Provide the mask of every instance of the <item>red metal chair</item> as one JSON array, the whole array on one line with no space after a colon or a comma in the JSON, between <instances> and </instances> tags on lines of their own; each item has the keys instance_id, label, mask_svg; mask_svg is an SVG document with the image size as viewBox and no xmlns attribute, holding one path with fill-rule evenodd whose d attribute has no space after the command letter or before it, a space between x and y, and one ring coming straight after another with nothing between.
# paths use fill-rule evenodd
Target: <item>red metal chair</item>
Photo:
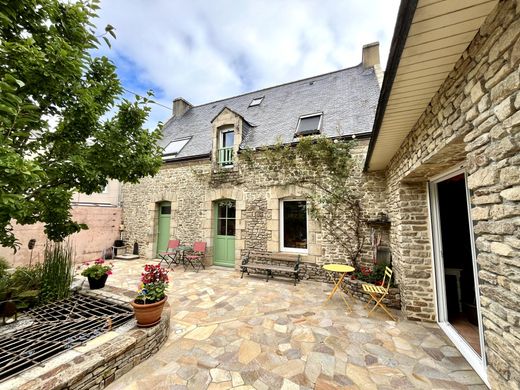
<instances>
[{"instance_id":1,"label":"red metal chair","mask_svg":"<svg viewBox=\"0 0 520 390\"><path fill-rule=\"evenodd\" d=\"M197 273L201 267L205 269L204 263L204 259L206 254L206 242L195 242L193 245L193 251L188 254L184 255L184 263L185 271L190 264Z\"/></svg>"},{"instance_id":2,"label":"red metal chair","mask_svg":"<svg viewBox=\"0 0 520 390\"><path fill-rule=\"evenodd\" d=\"M161 260L159 264L159 265L164 261L167 265L169 267L173 264L177 264L177 261L179 253L175 250L180 246L180 240L169 240L167 250L164 252L158 252L157 254L158 256Z\"/></svg>"}]
</instances>

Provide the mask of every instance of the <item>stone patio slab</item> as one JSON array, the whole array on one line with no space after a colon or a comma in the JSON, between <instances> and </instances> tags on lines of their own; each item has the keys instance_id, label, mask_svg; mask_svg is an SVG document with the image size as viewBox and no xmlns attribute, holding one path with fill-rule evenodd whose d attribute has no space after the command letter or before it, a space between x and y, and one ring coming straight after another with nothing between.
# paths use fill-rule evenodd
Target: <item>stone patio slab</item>
<instances>
[{"instance_id":1,"label":"stone patio slab","mask_svg":"<svg viewBox=\"0 0 520 390\"><path fill-rule=\"evenodd\" d=\"M173 388L194 389L375 389L474 389L485 388L484 384L436 324L407 321L397 311L398 322L391 321L382 311L368 317L363 304L348 296L353 311L348 313L339 295L323 305L331 285L305 280L294 287L290 281L275 278L267 283L262 279L246 277L242 280L238 272L217 267L210 267L197 273L176 268L170 274L171 281L168 291L171 313L171 337L159 352L112 383L108 390L127 389ZM132 289L136 286L143 266L150 260L115 261L114 273L107 283L120 287Z\"/></svg>"}]
</instances>

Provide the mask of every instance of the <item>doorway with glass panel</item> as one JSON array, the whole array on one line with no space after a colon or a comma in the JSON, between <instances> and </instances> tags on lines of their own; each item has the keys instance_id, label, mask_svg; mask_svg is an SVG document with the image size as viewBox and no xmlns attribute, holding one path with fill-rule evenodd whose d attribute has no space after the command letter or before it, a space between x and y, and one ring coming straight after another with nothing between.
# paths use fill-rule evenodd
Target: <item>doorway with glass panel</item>
<instances>
[{"instance_id":1,"label":"doorway with glass panel","mask_svg":"<svg viewBox=\"0 0 520 390\"><path fill-rule=\"evenodd\" d=\"M226 199L215 202L214 207L214 213L215 217L214 226L214 256L213 263L216 265L228 267L234 267L235 263L235 235L236 215L235 200Z\"/></svg>"},{"instance_id":2,"label":"doorway with glass panel","mask_svg":"<svg viewBox=\"0 0 520 390\"><path fill-rule=\"evenodd\" d=\"M469 197L464 170L459 169L441 176L430 183L430 192L434 254L435 282L437 294L437 311L439 324L467 360L480 375L485 379L485 353L483 353L483 332L479 301L478 270L476 260L472 226L469 210Z\"/></svg>"},{"instance_id":3,"label":"doorway with glass panel","mask_svg":"<svg viewBox=\"0 0 520 390\"><path fill-rule=\"evenodd\" d=\"M159 202L158 205L157 234L156 249L156 253L165 252L167 248L170 237L171 206L171 202Z\"/></svg>"}]
</instances>

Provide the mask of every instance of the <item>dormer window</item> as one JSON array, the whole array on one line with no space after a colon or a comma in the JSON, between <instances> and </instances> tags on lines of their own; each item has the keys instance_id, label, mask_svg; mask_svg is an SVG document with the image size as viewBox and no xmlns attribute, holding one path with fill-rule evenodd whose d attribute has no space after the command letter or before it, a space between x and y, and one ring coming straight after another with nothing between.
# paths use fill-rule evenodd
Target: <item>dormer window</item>
<instances>
[{"instance_id":1,"label":"dormer window","mask_svg":"<svg viewBox=\"0 0 520 390\"><path fill-rule=\"evenodd\" d=\"M220 130L219 135L218 161L218 163L221 167L230 168L233 166L233 157L234 139L235 133L233 128L228 128Z\"/></svg>"},{"instance_id":2,"label":"dormer window","mask_svg":"<svg viewBox=\"0 0 520 390\"><path fill-rule=\"evenodd\" d=\"M264 96L260 97L254 98L253 99L250 104L249 107L258 106L261 104L264 98Z\"/></svg>"},{"instance_id":3,"label":"dormer window","mask_svg":"<svg viewBox=\"0 0 520 390\"><path fill-rule=\"evenodd\" d=\"M175 157L184 147L189 141L192 138L184 138L186 139L181 139L172 141L164 148L163 153L163 160L167 160Z\"/></svg>"},{"instance_id":4,"label":"dormer window","mask_svg":"<svg viewBox=\"0 0 520 390\"><path fill-rule=\"evenodd\" d=\"M296 132L295 131L295 136L305 136L310 135L319 134L321 129L322 116L321 112L320 113L302 116L299 119Z\"/></svg>"}]
</instances>

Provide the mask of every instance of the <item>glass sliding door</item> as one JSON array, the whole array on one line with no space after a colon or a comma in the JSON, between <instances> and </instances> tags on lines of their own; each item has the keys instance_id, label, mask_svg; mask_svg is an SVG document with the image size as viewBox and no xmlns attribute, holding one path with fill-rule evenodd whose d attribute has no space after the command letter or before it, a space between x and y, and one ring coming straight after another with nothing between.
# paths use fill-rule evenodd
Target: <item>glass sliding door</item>
<instances>
[{"instance_id":1,"label":"glass sliding door","mask_svg":"<svg viewBox=\"0 0 520 390\"><path fill-rule=\"evenodd\" d=\"M478 266L476 262L474 239L469 209L469 197L466 181L466 176L464 170L457 170L430 183L430 190L434 255L435 281L437 296L437 311L439 324L479 375L485 380L485 355L483 351L483 332L480 311L478 280Z\"/></svg>"}]
</instances>

